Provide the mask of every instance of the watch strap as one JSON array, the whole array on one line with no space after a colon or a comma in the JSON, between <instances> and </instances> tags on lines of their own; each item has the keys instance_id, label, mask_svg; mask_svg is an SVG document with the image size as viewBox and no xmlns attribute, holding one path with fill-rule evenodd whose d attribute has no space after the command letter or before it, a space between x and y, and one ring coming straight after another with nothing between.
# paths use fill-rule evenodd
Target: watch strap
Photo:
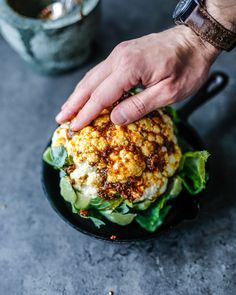
<instances>
[{"instance_id":1,"label":"watch strap","mask_svg":"<svg viewBox=\"0 0 236 295\"><path fill-rule=\"evenodd\" d=\"M192 12L185 21L184 24L188 26L198 35L203 39L210 43L217 48L229 51L236 45L236 33L233 32L227 29L211 16L203 5L197 5Z\"/></svg>"}]
</instances>

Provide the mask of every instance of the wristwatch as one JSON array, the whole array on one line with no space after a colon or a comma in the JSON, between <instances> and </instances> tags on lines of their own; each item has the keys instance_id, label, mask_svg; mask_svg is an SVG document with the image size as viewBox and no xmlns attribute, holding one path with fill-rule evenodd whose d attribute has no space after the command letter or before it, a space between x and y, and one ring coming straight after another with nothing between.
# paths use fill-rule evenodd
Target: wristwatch
<instances>
[{"instance_id":1,"label":"wristwatch","mask_svg":"<svg viewBox=\"0 0 236 295\"><path fill-rule=\"evenodd\" d=\"M198 35L204 40L210 43L217 48L223 50L229 51L235 47L236 43L236 33L229 30L222 25L208 13L203 0L180 0L175 9L173 14L173 18L176 24L183 24L189 27Z\"/></svg>"}]
</instances>

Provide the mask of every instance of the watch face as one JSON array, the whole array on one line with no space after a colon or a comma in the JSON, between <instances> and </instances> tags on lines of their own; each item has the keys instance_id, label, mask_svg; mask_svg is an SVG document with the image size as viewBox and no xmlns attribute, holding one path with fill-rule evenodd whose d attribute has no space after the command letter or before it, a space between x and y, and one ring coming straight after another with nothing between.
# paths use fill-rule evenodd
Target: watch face
<instances>
[{"instance_id":1,"label":"watch face","mask_svg":"<svg viewBox=\"0 0 236 295\"><path fill-rule=\"evenodd\" d=\"M180 0L175 9L173 14L173 18L176 19L180 18L188 9L191 4L194 0Z\"/></svg>"}]
</instances>

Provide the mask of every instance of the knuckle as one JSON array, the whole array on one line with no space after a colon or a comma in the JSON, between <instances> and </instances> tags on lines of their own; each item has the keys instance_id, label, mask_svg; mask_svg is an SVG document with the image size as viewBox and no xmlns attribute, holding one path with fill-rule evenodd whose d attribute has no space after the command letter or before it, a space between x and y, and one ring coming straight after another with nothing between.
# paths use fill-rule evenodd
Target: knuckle
<instances>
[{"instance_id":1,"label":"knuckle","mask_svg":"<svg viewBox=\"0 0 236 295\"><path fill-rule=\"evenodd\" d=\"M72 105L68 105L66 109L65 108L64 112L68 118L69 117L70 117L74 115L75 113L76 115L76 108Z\"/></svg>"},{"instance_id":2,"label":"knuckle","mask_svg":"<svg viewBox=\"0 0 236 295\"><path fill-rule=\"evenodd\" d=\"M122 55L121 57L120 64L121 67L133 67L137 65L140 60L140 54L139 50L126 50Z\"/></svg>"},{"instance_id":3,"label":"knuckle","mask_svg":"<svg viewBox=\"0 0 236 295\"><path fill-rule=\"evenodd\" d=\"M93 73L93 69L89 70L84 76L84 80L85 79L89 78L92 74Z\"/></svg>"},{"instance_id":4,"label":"knuckle","mask_svg":"<svg viewBox=\"0 0 236 295\"><path fill-rule=\"evenodd\" d=\"M130 98L132 106L137 114L142 116L142 115L146 114L146 107L143 101L142 100L138 95L135 96Z\"/></svg>"},{"instance_id":5,"label":"knuckle","mask_svg":"<svg viewBox=\"0 0 236 295\"><path fill-rule=\"evenodd\" d=\"M79 89L80 89L82 83L82 79L76 86L73 92L74 93Z\"/></svg>"},{"instance_id":6,"label":"knuckle","mask_svg":"<svg viewBox=\"0 0 236 295\"><path fill-rule=\"evenodd\" d=\"M172 83L168 85L167 88L167 93L171 96L175 96L178 92L178 85L177 85L173 83Z\"/></svg>"},{"instance_id":7,"label":"knuckle","mask_svg":"<svg viewBox=\"0 0 236 295\"><path fill-rule=\"evenodd\" d=\"M99 101L98 96L97 97L96 93L92 94L90 97L90 101L96 103L100 102Z\"/></svg>"},{"instance_id":8,"label":"knuckle","mask_svg":"<svg viewBox=\"0 0 236 295\"><path fill-rule=\"evenodd\" d=\"M71 104L72 101L74 96L74 92L72 93L71 93L67 100L62 107L66 108L67 107Z\"/></svg>"},{"instance_id":9,"label":"knuckle","mask_svg":"<svg viewBox=\"0 0 236 295\"><path fill-rule=\"evenodd\" d=\"M89 86L89 82L92 75L94 71L94 69L89 70L86 74L85 74L83 78L77 85L75 89L76 91L79 90L86 90Z\"/></svg>"},{"instance_id":10,"label":"knuckle","mask_svg":"<svg viewBox=\"0 0 236 295\"><path fill-rule=\"evenodd\" d=\"M120 51L124 50L126 48L128 48L126 47L130 44L129 43L128 41L124 41L120 43L115 47L115 49L114 50L119 52Z\"/></svg>"},{"instance_id":11,"label":"knuckle","mask_svg":"<svg viewBox=\"0 0 236 295\"><path fill-rule=\"evenodd\" d=\"M106 107L106 103L105 102L98 93L93 93L95 94L92 94L90 98L90 102L92 102L92 103L97 105L102 108L105 108Z\"/></svg>"},{"instance_id":12,"label":"knuckle","mask_svg":"<svg viewBox=\"0 0 236 295\"><path fill-rule=\"evenodd\" d=\"M76 86L74 90L74 93L82 89L83 89L84 85L83 87L84 82L82 79Z\"/></svg>"},{"instance_id":13,"label":"knuckle","mask_svg":"<svg viewBox=\"0 0 236 295\"><path fill-rule=\"evenodd\" d=\"M166 86L165 90L168 102L169 103L171 103L175 101L177 96L179 95L181 91L181 87L179 83L170 83Z\"/></svg>"},{"instance_id":14,"label":"knuckle","mask_svg":"<svg viewBox=\"0 0 236 295\"><path fill-rule=\"evenodd\" d=\"M88 90L90 86L88 82L85 80L84 80L80 82L76 88L76 91L84 91Z\"/></svg>"}]
</instances>

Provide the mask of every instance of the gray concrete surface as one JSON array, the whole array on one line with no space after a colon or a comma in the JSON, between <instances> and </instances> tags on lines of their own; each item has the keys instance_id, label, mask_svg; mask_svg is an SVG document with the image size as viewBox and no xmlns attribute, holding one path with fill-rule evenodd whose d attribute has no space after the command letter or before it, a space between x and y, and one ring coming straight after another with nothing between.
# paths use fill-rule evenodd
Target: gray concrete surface
<instances>
[{"instance_id":1,"label":"gray concrete surface","mask_svg":"<svg viewBox=\"0 0 236 295\"><path fill-rule=\"evenodd\" d=\"M0 223L0 295L107 295L109 290L113 290L115 295L188 294L225 294L230 295L236 294L236 184L235 180L236 162L236 65L236 51L220 56L213 68L223 70L230 75L231 80L227 90L194 114L191 121L203 137L212 154L213 170L207 196L203 201L203 207L199 216L195 222L185 224L169 233L151 242L136 243L128 245L117 245L95 240L76 232L62 221L52 210L44 197L40 181L40 165L42 150L56 125L53 119L62 103L85 72L109 52L111 48L121 40L135 37L151 32L158 31L171 25L170 17L175 1L168 1L168 5L163 1L103 0L103 22L91 62L77 71L60 77L44 77L32 72L7 45L0 37Z\"/></svg>"}]
</instances>

